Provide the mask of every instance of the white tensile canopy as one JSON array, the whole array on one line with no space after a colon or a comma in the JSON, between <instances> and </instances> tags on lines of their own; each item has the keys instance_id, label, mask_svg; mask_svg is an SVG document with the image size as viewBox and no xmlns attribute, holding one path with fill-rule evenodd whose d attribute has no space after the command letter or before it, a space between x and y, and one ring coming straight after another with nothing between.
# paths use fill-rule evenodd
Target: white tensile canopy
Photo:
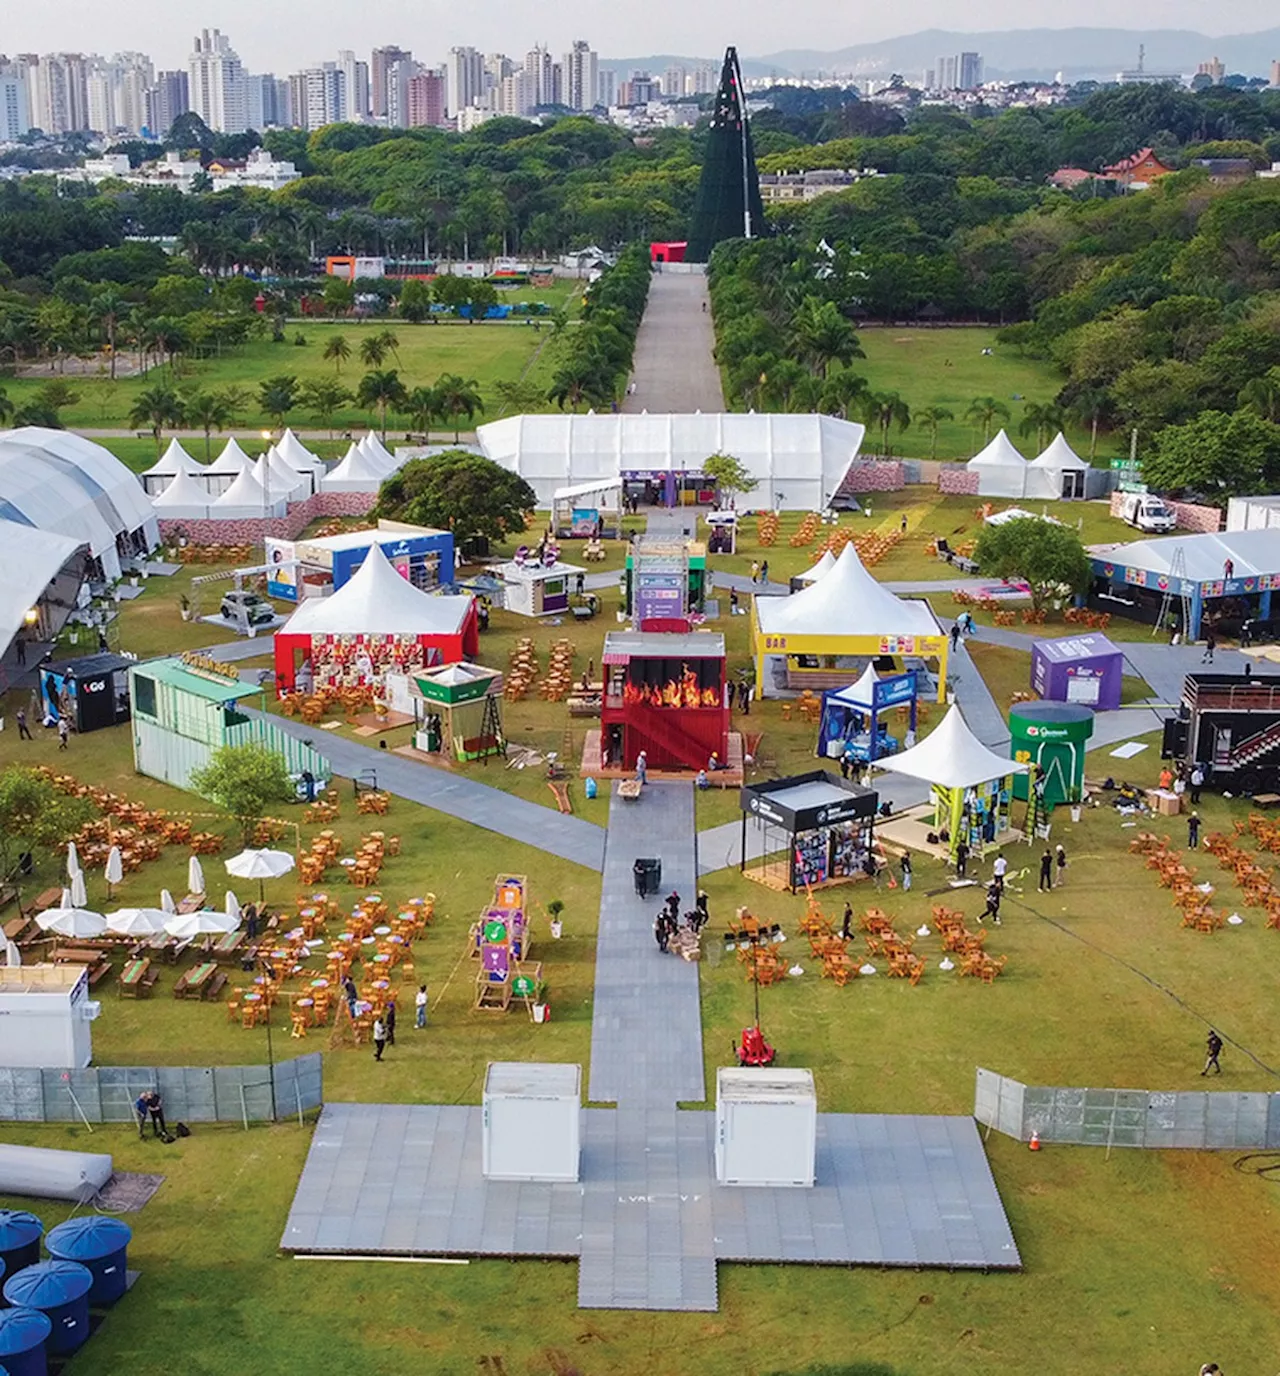
<instances>
[{"instance_id":1,"label":"white tensile canopy","mask_svg":"<svg viewBox=\"0 0 1280 1376\"><path fill-rule=\"evenodd\" d=\"M208 517L212 499L209 492L201 481L183 470L170 479L164 490L152 498L152 506L158 517L165 519L204 519Z\"/></svg>"},{"instance_id":2,"label":"white tensile canopy","mask_svg":"<svg viewBox=\"0 0 1280 1376\"><path fill-rule=\"evenodd\" d=\"M217 497L228 489L238 474L253 467L253 461L239 445L235 438L230 437L218 457L204 469L200 476L212 497Z\"/></svg>"},{"instance_id":3,"label":"white tensile canopy","mask_svg":"<svg viewBox=\"0 0 1280 1376\"><path fill-rule=\"evenodd\" d=\"M173 437L160 459L140 475L143 489L152 498L163 491L173 477L182 472L194 477L207 470L188 453L177 439Z\"/></svg>"},{"instance_id":4,"label":"white tensile canopy","mask_svg":"<svg viewBox=\"0 0 1280 1376\"><path fill-rule=\"evenodd\" d=\"M388 474L397 470L402 464L385 446L374 432L368 431L360 440L357 447L372 460L375 465L381 467Z\"/></svg>"},{"instance_id":5,"label":"white tensile canopy","mask_svg":"<svg viewBox=\"0 0 1280 1376\"><path fill-rule=\"evenodd\" d=\"M1064 497L1063 475L1069 472L1084 473L1090 471L1090 465L1076 454L1060 430L1055 437L1040 455L1029 463L1026 468L1024 497L1054 500Z\"/></svg>"},{"instance_id":6,"label":"white tensile canopy","mask_svg":"<svg viewBox=\"0 0 1280 1376\"><path fill-rule=\"evenodd\" d=\"M88 554L87 546L75 537L51 533L14 521L0 520L0 654L25 626L28 613L49 593L51 611L64 608L63 615L73 607ZM59 630L62 623L55 617L48 629ZM61 590L52 587L56 579Z\"/></svg>"},{"instance_id":7,"label":"white tensile canopy","mask_svg":"<svg viewBox=\"0 0 1280 1376\"><path fill-rule=\"evenodd\" d=\"M478 426L477 436L484 455L526 479L541 505L550 507L557 489L583 483L612 484L627 474L697 474L709 454L726 453L735 456L759 484L750 497L753 507L819 511L826 507L856 459L865 434L864 426L817 414L696 413L690 414L604 414L576 415L520 415Z\"/></svg>"},{"instance_id":8,"label":"white tensile canopy","mask_svg":"<svg viewBox=\"0 0 1280 1376\"><path fill-rule=\"evenodd\" d=\"M287 500L283 493L273 493L271 502L268 507L266 495L254 469L250 468L237 475L230 488L215 500L209 508L209 516L214 519L240 519L255 517L285 515L287 508Z\"/></svg>"},{"instance_id":9,"label":"white tensile canopy","mask_svg":"<svg viewBox=\"0 0 1280 1376\"><path fill-rule=\"evenodd\" d=\"M979 474L979 496L1024 497L1028 462L1012 444L1003 427L982 451L968 461L966 468Z\"/></svg>"},{"instance_id":10,"label":"white tensile canopy","mask_svg":"<svg viewBox=\"0 0 1280 1376\"><path fill-rule=\"evenodd\" d=\"M951 789L974 787L1012 774L1028 772L1029 765L1016 762L988 749L969 729L957 705L953 705L936 729L911 749L875 762L873 767Z\"/></svg>"},{"instance_id":11,"label":"white tensile canopy","mask_svg":"<svg viewBox=\"0 0 1280 1376\"><path fill-rule=\"evenodd\" d=\"M872 665L868 663L861 677L853 684L836 692L827 695L829 700L842 706L864 710L872 710L874 703L874 690L880 679Z\"/></svg>"},{"instance_id":12,"label":"white tensile canopy","mask_svg":"<svg viewBox=\"0 0 1280 1376\"><path fill-rule=\"evenodd\" d=\"M321 460L304 446L291 429L286 428L281 438L274 447L277 453L289 467L299 472L314 472L322 474L325 468Z\"/></svg>"},{"instance_id":13,"label":"white tensile canopy","mask_svg":"<svg viewBox=\"0 0 1280 1376\"><path fill-rule=\"evenodd\" d=\"M420 591L396 571L376 542L355 574L329 597L307 599L277 634L284 635L344 634L389 635L399 634L440 635L459 633L471 605L471 596L437 596Z\"/></svg>"},{"instance_id":14,"label":"white tensile canopy","mask_svg":"<svg viewBox=\"0 0 1280 1376\"><path fill-rule=\"evenodd\" d=\"M754 604L759 628L765 635L783 633L830 638L880 636L940 636L943 632L926 601L899 599L866 571L852 543L847 544L831 569L814 584L788 597L757 597Z\"/></svg>"},{"instance_id":15,"label":"white tensile canopy","mask_svg":"<svg viewBox=\"0 0 1280 1376\"><path fill-rule=\"evenodd\" d=\"M353 443L340 463L325 476L321 483L321 491L358 492L376 492L388 475L387 470L363 449Z\"/></svg>"},{"instance_id":16,"label":"white tensile canopy","mask_svg":"<svg viewBox=\"0 0 1280 1376\"><path fill-rule=\"evenodd\" d=\"M836 558L828 548L811 568L797 577L797 581L811 584L818 581L836 565Z\"/></svg>"},{"instance_id":17,"label":"white tensile canopy","mask_svg":"<svg viewBox=\"0 0 1280 1376\"><path fill-rule=\"evenodd\" d=\"M259 459L256 466L256 477L273 499L279 494L292 502L311 493L310 479L286 463L275 448L271 447Z\"/></svg>"}]
</instances>

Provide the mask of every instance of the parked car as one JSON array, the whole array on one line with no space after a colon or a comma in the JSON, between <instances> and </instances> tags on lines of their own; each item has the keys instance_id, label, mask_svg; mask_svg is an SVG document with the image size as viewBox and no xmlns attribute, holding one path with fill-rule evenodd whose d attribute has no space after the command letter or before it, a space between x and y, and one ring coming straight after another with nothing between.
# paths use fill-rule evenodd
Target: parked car
<instances>
[{"instance_id":1,"label":"parked car","mask_svg":"<svg viewBox=\"0 0 1280 1376\"><path fill-rule=\"evenodd\" d=\"M241 590L232 590L223 595L220 606L220 614L224 619L238 623L245 622L249 625L271 624L277 618L273 605L256 592Z\"/></svg>"}]
</instances>

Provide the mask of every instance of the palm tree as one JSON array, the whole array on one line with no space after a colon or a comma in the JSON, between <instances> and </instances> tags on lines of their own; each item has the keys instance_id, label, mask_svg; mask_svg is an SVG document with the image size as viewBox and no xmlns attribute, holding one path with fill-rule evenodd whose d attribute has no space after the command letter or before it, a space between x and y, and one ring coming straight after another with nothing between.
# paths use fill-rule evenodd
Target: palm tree
<instances>
[{"instance_id":1,"label":"palm tree","mask_svg":"<svg viewBox=\"0 0 1280 1376\"><path fill-rule=\"evenodd\" d=\"M1008 407L992 396L974 398L964 412L964 419L973 421L983 427L984 445L990 441L992 426L997 418L1009 421L1010 415Z\"/></svg>"},{"instance_id":2,"label":"palm tree","mask_svg":"<svg viewBox=\"0 0 1280 1376\"><path fill-rule=\"evenodd\" d=\"M91 300L90 310L103 328L110 355L110 376L112 381L116 381L116 332L121 317L127 305L126 299L113 285L109 284Z\"/></svg>"},{"instance_id":3,"label":"palm tree","mask_svg":"<svg viewBox=\"0 0 1280 1376\"><path fill-rule=\"evenodd\" d=\"M1070 413L1075 420L1090 427L1090 440L1089 457L1091 462L1096 456L1099 425L1109 423L1112 417L1112 404L1109 392L1103 387L1084 387L1070 404Z\"/></svg>"},{"instance_id":4,"label":"palm tree","mask_svg":"<svg viewBox=\"0 0 1280 1376\"><path fill-rule=\"evenodd\" d=\"M296 406L298 387L296 376L282 375L266 380L259 384L258 394L261 407L272 419L277 429L283 427L285 416Z\"/></svg>"},{"instance_id":5,"label":"palm tree","mask_svg":"<svg viewBox=\"0 0 1280 1376\"><path fill-rule=\"evenodd\" d=\"M15 411L14 405L8 396L4 388L0 388L0 425L4 425L11 421Z\"/></svg>"},{"instance_id":6,"label":"palm tree","mask_svg":"<svg viewBox=\"0 0 1280 1376\"><path fill-rule=\"evenodd\" d=\"M385 359L388 351L381 335L370 335L361 342L359 348L359 357L361 362L370 369L378 369Z\"/></svg>"},{"instance_id":7,"label":"palm tree","mask_svg":"<svg viewBox=\"0 0 1280 1376\"><path fill-rule=\"evenodd\" d=\"M890 429L895 425L901 433L911 424L911 413L908 405L897 392L870 393L863 401L861 410L867 424L879 430L881 438L881 452L884 457L891 457Z\"/></svg>"},{"instance_id":8,"label":"palm tree","mask_svg":"<svg viewBox=\"0 0 1280 1376\"><path fill-rule=\"evenodd\" d=\"M1041 403L1029 402L1025 404L1023 417L1018 426L1018 433L1024 439L1033 433L1036 435L1037 453L1045 448L1047 434L1061 429L1063 425L1063 417L1061 409L1054 403Z\"/></svg>"},{"instance_id":9,"label":"palm tree","mask_svg":"<svg viewBox=\"0 0 1280 1376\"><path fill-rule=\"evenodd\" d=\"M356 399L360 405L378 410L381 436L384 441L386 436L386 417L389 409L403 409L407 399L407 392L395 370L372 370L363 376L357 388ZM364 348L363 344L361 350L363 356Z\"/></svg>"},{"instance_id":10,"label":"palm tree","mask_svg":"<svg viewBox=\"0 0 1280 1376\"><path fill-rule=\"evenodd\" d=\"M437 405L437 414L445 421L453 421L456 444L460 434L459 417L465 413L469 421L483 408L483 400L479 392L477 382L473 379L468 380L453 374L444 374L438 380L434 389Z\"/></svg>"},{"instance_id":11,"label":"palm tree","mask_svg":"<svg viewBox=\"0 0 1280 1376\"><path fill-rule=\"evenodd\" d=\"M820 401L820 409L825 413L847 419L851 410L869 390L866 379L846 367L828 375L823 386Z\"/></svg>"},{"instance_id":12,"label":"palm tree","mask_svg":"<svg viewBox=\"0 0 1280 1376\"><path fill-rule=\"evenodd\" d=\"M931 442L930 459L936 460L937 443L939 426L944 421L954 420L954 414L949 409L938 406L929 406L917 412L914 417L915 421L928 427L930 434Z\"/></svg>"},{"instance_id":13,"label":"palm tree","mask_svg":"<svg viewBox=\"0 0 1280 1376\"><path fill-rule=\"evenodd\" d=\"M334 427L332 423L334 414L353 399L351 392L340 384L326 379L320 379L304 383L300 389L300 399L303 405L320 418L332 439Z\"/></svg>"},{"instance_id":14,"label":"palm tree","mask_svg":"<svg viewBox=\"0 0 1280 1376\"><path fill-rule=\"evenodd\" d=\"M1251 410L1264 419L1274 422L1280 422L1280 367L1272 367L1266 373L1247 382L1239 393L1238 400L1240 407Z\"/></svg>"},{"instance_id":15,"label":"palm tree","mask_svg":"<svg viewBox=\"0 0 1280 1376\"><path fill-rule=\"evenodd\" d=\"M855 358L865 357L852 324L842 316L834 303L808 297L796 313L792 325L793 340L797 349L817 375L825 377L834 361L846 366Z\"/></svg>"},{"instance_id":16,"label":"palm tree","mask_svg":"<svg viewBox=\"0 0 1280 1376\"><path fill-rule=\"evenodd\" d=\"M137 394L128 417L130 427L139 428L144 426L151 430L159 454L162 431L167 426L176 426L182 423L184 411L181 399L171 387L161 384L144 390Z\"/></svg>"},{"instance_id":17,"label":"palm tree","mask_svg":"<svg viewBox=\"0 0 1280 1376\"><path fill-rule=\"evenodd\" d=\"M494 389L502 403L502 412L517 414L538 411L545 399L544 391L535 384L517 379L503 379L495 383Z\"/></svg>"},{"instance_id":18,"label":"palm tree","mask_svg":"<svg viewBox=\"0 0 1280 1376\"><path fill-rule=\"evenodd\" d=\"M215 428L221 431L232 420L232 410L224 393L216 392L195 392L187 398L184 406L185 422L189 425L196 425L204 430L206 462L211 460L211 430Z\"/></svg>"},{"instance_id":19,"label":"palm tree","mask_svg":"<svg viewBox=\"0 0 1280 1376\"><path fill-rule=\"evenodd\" d=\"M385 329L377 337L380 341L384 349L394 357L398 365L402 364L398 354L399 340L395 333L389 329Z\"/></svg>"},{"instance_id":20,"label":"palm tree","mask_svg":"<svg viewBox=\"0 0 1280 1376\"><path fill-rule=\"evenodd\" d=\"M585 402L604 404L612 399L612 381L600 360L580 353L576 353L567 357L553 375L547 397L562 409L567 402L575 414L579 405Z\"/></svg>"},{"instance_id":21,"label":"palm tree","mask_svg":"<svg viewBox=\"0 0 1280 1376\"><path fill-rule=\"evenodd\" d=\"M350 359L351 353L350 345L344 336L339 334L331 337L325 345L322 356L325 361L333 360L335 364L335 373L340 375L342 364Z\"/></svg>"},{"instance_id":22,"label":"palm tree","mask_svg":"<svg viewBox=\"0 0 1280 1376\"><path fill-rule=\"evenodd\" d=\"M437 394L433 388L419 385L408 392L404 406L404 410L414 429L429 440L431 425L439 414Z\"/></svg>"}]
</instances>

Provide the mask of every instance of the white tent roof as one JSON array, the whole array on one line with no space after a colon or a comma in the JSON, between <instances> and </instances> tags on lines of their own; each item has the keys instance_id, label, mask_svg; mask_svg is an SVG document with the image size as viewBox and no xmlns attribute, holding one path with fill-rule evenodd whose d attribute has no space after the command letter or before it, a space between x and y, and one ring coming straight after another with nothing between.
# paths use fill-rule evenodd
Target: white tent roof
<instances>
[{"instance_id":1,"label":"white tent roof","mask_svg":"<svg viewBox=\"0 0 1280 1376\"><path fill-rule=\"evenodd\" d=\"M286 428L281 438L274 447L277 453L290 468L302 472L323 471L323 464L312 452L307 449L290 429Z\"/></svg>"},{"instance_id":2,"label":"white tent roof","mask_svg":"<svg viewBox=\"0 0 1280 1376\"><path fill-rule=\"evenodd\" d=\"M356 445L374 464L388 474L397 470L402 465L373 432L369 430Z\"/></svg>"},{"instance_id":3,"label":"white tent roof","mask_svg":"<svg viewBox=\"0 0 1280 1376\"><path fill-rule=\"evenodd\" d=\"M557 489L582 484L612 485L625 473L698 472L708 455L719 452L733 454L760 484L749 497L753 506L794 510L819 510L826 506L857 457L866 430L860 425L817 414L603 414L579 415L521 415L478 426L477 435L484 454L527 480L541 505L549 506Z\"/></svg>"},{"instance_id":4,"label":"white tent roof","mask_svg":"<svg viewBox=\"0 0 1280 1376\"><path fill-rule=\"evenodd\" d=\"M323 478L321 485L322 491L377 491L388 474L387 470L358 445L353 443L340 463Z\"/></svg>"},{"instance_id":5,"label":"white tent roof","mask_svg":"<svg viewBox=\"0 0 1280 1376\"><path fill-rule=\"evenodd\" d=\"M577 497L621 492L622 482L621 477L613 479L606 479L579 483L559 488L553 494L554 501L566 501Z\"/></svg>"},{"instance_id":6,"label":"white tent roof","mask_svg":"<svg viewBox=\"0 0 1280 1376\"><path fill-rule=\"evenodd\" d=\"M255 476L273 500L284 498L292 500L299 493L308 488L308 483L298 470L286 463L273 446L266 451L257 461Z\"/></svg>"},{"instance_id":7,"label":"white tent roof","mask_svg":"<svg viewBox=\"0 0 1280 1376\"><path fill-rule=\"evenodd\" d=\"M788 597L756 597L755 607L759 628L767 634L786 632L798 635L845 636L900 635L938 636L943 633L927 602L898 599L865 570L852 543L847 544L831 570L817 582Z\"/></svg>"},{"instance_id":8,"label":"white tent roof","mask_svg":"<svg viewBox=\"0 0 1280 1376\"><path fill-rule=\"evenodd\" d=\"M85 546L74 536L55 534L10 520L0 520L0 654L4 650L25 624L26 613L37 603L55 577ZM75 592L74 586L68 590L66 611L70 611Z\"/></svg>"},{"instance_id":9,"label":"white tent roof","mask_svg":"<svg viewBox=\"0 0 1280 1376\"><path fill-rule=\"evenodd\" d=\"M23 427L0 433L0 518L62 535L89 546L92 554L101 560L108 579L121 575L116 536L142 530L149 546L158 543L159 535L150 501L135 475L104 447L69 432L38 427Z\"/></svg>"},{"instance_id":10,"label":"white tent roof","mask_svg":"<svg viewBox=\"0 0 1280 1376\"><path fill-rule=\"evenodd\" d=\"M229 474L233 476L251 466L253 462L240 446L235 438L231 437L227 441L219 456L202 471L207 474Z\"/></svg>"},{"instance_id":11,"label":"white tent roof","mask_svg":"<svg viewBox=\"0 0 1280 1376\"><path fill-rule=\"evenodd\" d=\"M254 514L261 515L266 501L266 494L256 474L255 468L251 466L238 474L230 487L212 503L216 515L222 514L221 509L232 508L241 508L250 510Z\"/></svg>"},{"instance_id":12,"label":"white tent roof","mask_svg":"<svg viewBox=\"0 0 1280 1376\"><path fill-rule=\"evenodd\" d=\"M1014 448L1005 431L1001 429L988 445L967 463L966 468L977 473L979 477L979 494L985 496L1010 497L1022 497L1025 492L1028 464L1024 457Z\"/></svg>"},{"instance_id":13,"label":"white tent roof","mask_svg":"<svg viewBox=\"0 0 1280 1376\"><path fill-rule=\"evenodd\" d=\"M1182 533L1114 546L1092 546L1088 553L1113 565L1142 569L1157 575L1171 574L1175 552L1181 547L1185 563L1185 578L1198 583L1223 579L1225 561L1231 559L1235 578L1280 573L1280 537L1273 528L1200 534Z\"/></svg>"},{"instance_id":14,"label":"white tent roof","mask_svg":"<svg viewBox=\"0 0 1280 1376\"><path fill-rule=\"evenodd\" d=\"M176 438L172 438L162 457L148 469L141 473L141 477L173 476L179 473L198 474L205 471L204 466L196 461L183 447Z\"/></svg>"},{"instance_id":15,"label":"white tent roof","mask_svg":"<svg viewBox=\"0 0 1280 1376\"><path fill-rule=\"evenodd\" d=\"M832 700L849 707L870 709L874 704L874 691L879 679L873 667L869 662L861 677L854 684L829 695Z\"/></svg>"},{"instance_id":16,"label":"white tent roof","mask_svg":"<svg viewBox=\"0 0 1280 1376\"><path fill-rule=\"evenodd\" d=\"M1020 471L1025 468L1027 461L1013 445L1002 427L996 435L979 453L969 460L967 466L971 468L1014 467Z\"/></svg>"},{"instance_id":17,"label":"white tent roof","mask_svg":"<svg viewBox=\"0 0 1280 1376\"><path fill-rule=\"evenodd\" d=\"M1067 441L1060 430L1055 437L1040 455L1030 462L1030 466L1037 469L1070 470L1084 471L1089 470L1090 465L1078 456Z\"/></svg>"},{"instance_id":18,"label":"white tent roof","mask_svg":"<svg viewBox=\"0 0 1280 1376\"><path fill-rule=\"evenodd\" d=\"M965 788L988 782L1013 773L1027 773L1028 765L1016 762L990 750L975 737L966 724L958 706L953 705L936 729L911 749L875 762L873 767L949 788Z\"/></svg>"},{"instance_id":19,"label":"white tent roof","mask_svg":"<svg viewBox=\"0 0 1280 1376\"><path fill-rule=\"evenodd\" d=\"M805 572L798 576L798 580L810 583L817 582L836 565L836 558L828 548L815 564Z\"/></svg>"},{"instance_id":20,"label":"white tent roof","mask_svg":"<svg viewBox=\"0 0 1280 1376\"><path fill-rule=\"evenodd\" d=\"M179 515L194 519L203 516L210 504L210 495L206 487L196 478L182 470L174 476L162 492L151 499L152 507L167 518L171 519Z\"/></svg>"},{"instance_id":21,"label":"white tent roof","mask_svg":"<svg viewBox=\"0 0 1280 1376\"><path fill-rule=\"evenodd\" d=\"M469 596L436 596L422 592L400 575L387 559L380 546L373 544L358 571L329 597L308 599L279 631L278 635L363 633L377 635L404 634L455 634L461 628L473 599Z\"/></svg>"}]
</instances>

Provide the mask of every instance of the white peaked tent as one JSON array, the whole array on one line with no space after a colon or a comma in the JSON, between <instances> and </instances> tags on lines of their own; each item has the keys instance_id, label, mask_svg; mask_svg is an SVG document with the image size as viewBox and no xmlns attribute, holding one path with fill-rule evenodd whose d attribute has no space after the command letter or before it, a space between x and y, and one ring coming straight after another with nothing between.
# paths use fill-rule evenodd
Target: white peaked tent
<instances>
[{"instance_id":1,"label":"white peaked tent","mask_svg":"<svg viewBox=\"0 0 1280 1376\"><path fill-rule=\"evenodd\" d=\"M307 449L290 429L286 429L281 438L274 447L279 456L292 468L300 472L323 471L323 464L312 452Z\"/></svg>"},{"instance_id":2,"label":"white peaked tent","mask_svg":"<svg viewBox=\"0 0 1280 1376\"><path fill-rule=\"evenodd\" d=\"M984 449L969 461L965 468L979 475L979 495L986 496L1022 498L1026 484L1027 460L1014 448L1003 427Z\"/></svg>"},{"instance_id":3,"label":"white peaked tent","mask_svg":"<svg viewBox=\"0 0 1280 1376\"><path fill-rule=\"evenodd\" d=\"M473 602L469 595L439 596L420 591L399 574L376 542L355 574L329 597L307 599L278 632L278 636L357 634L369 636L406 635L442 635L459 633Z\"/></svg>"},{"instance_id":4,"label":"white peaked tent","mask_svg":"<svg viewBox=\"0 0 1280 1376\"><path fill-rule=\"evenodd\" d=\"M373 432L367 432L358 443L357 448L371 460L375 467L379 467L388 475L397 470L400 464L393 454L385 447Z\"/></svg>"},{"instance_id":5,"label":"white peaked tent","mask_svg":"<svg viewBox=\"0 0 1280 1376\"><path fill-rule=\"evenodd\" d=\"M1028 765L1016 762L991 750L974 736L957 705L953 705L941 722L925 739L909 750L878 763L876 767L948 789L966 789L1013 774L1028 773Z\"/></svg>"},{"instance_id":6,"label":"white peaked tent","mask_svg":"<svg viewBox=\"0 0 1280 1376\"><path fill-rule=\"evenodd\" d=\"M175 437L170 442L160 459L140 475L144 492L149 496L157 496L179 472L195 477L205 472L204 466L191 457Z\"/></svg>"},{"instance_id":7,"label":"white peaked tent","mask_svg":"<svg viewBox=\"0 0 1280 1376\"><path fill-rule=\"evenodd\" d=\"M271 502L268 507L266 494L252 467L238 474L230 487L213 502L209 510L210 517L216 519L241 519L268 516L282 516L288 511L285 495L273 493Z\"/></svg>"},{"instance_id":8,"label":"white peaked tent","mask_svg":"<svg viewBox=\"0 0 1280 1376\"><path fill-rule=\"evenodd\" d=\"M811 568L796 577L795 581L810 584L817 582L836 565L835 557L828 548Z\"/></svg>"},{"instance_id":9,"label":"white peaked tent","mask_svg":"<svg viewBox=\"0 0 1280 1376\"><path fill-rule=\"evenodd\" d=\"M255 467L255 476L260 484L268 493L273 503L278 497L290 501L299 500L310 493L310 482L280 458L273 446L259 458Z\"/></svg>"},{"instance_id":10,"label":"white peaked tent","mask_svg":"<svg viewBox=\"0 0 1280 1376\"><path fill-rule=\"evenodd\" d=\"M872 664L868 663L861 677L853 684L832 695L832 699L846 706L870 709L874 704L874 690L879 681L879 677Z\"/></svg>"},{"instance_id":11,"label":"white peaked tent","mask_svg":"<svg viewBox=\"0 0 1280 1376\"><path fill-rule=\"evenodd\" d=\"M357 445L352 444L341 462L324 477L321 484L322 491L357 492L376 492L388 475L386 470Z\"/></svg>"},{"instance_id":12,"label":"white peaked tent","mask_svg":"<svg viewBox=\"0 0 1280 1376\"><path fill-rule=\"evenodd\" d=\"M1053 440L1039 456L1027 465L1024 497L1053 500L1069 497L1085 497L1086 475L1090 470L1090 465L1076 454L1060 430Z\"/></svg>"},{"instance_id":13,"label":"white peaked tent","mask_svg":"<svg viewBox=\"0 0 1280 1376\"><path fill-rule=\"evenodd\" d=\"M832 657L898 655L938 659L940 694L946 679L947 639L927 601L898 598L868 573L850 542L825 576L788 597L757 597L753 599L753 630L757 693L765 692L765 661L770 655Z\"/></svg>"},{"instance_id":14,"label":"white peaked tent","mask_svg":"<svg viewBox=\"0 0 1280 1376\"><path fill-rule=\"evenodd\" d=\"M212 497L218 497L229 488L237 475L241 472L252 468L253 462L239 445L235 438L230 437L218 457L204 469L201 477Z\"/></svg>"},{"instance_id":15,"label":"white peaked tent","mask_svg":"<svg viewBox=\"0 0 1280 1376\"><path fill-rule=\"evenodd\" d=\"M212 498L202 482L182 470L171 478L166 488L150 500L158 519L206 519L209 515Z\"/></svg>"}]
</instances>

